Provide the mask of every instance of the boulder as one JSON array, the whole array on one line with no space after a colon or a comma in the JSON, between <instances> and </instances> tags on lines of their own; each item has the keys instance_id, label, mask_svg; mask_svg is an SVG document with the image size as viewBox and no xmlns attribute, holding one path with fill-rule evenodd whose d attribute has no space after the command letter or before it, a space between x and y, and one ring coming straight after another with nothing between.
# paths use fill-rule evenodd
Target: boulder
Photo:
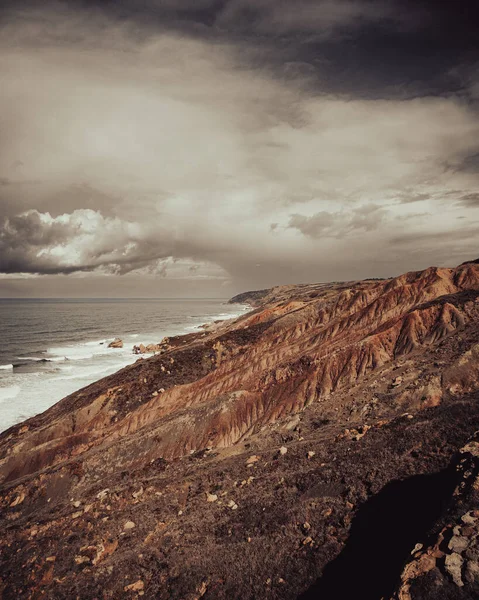
<instances>
[{"instance_id":1,"label":"boulder","mask_svg":"<svg viewBox=\"0 0 479 600\"><path fill-rule=\"evenodd\" d=\"M141 344L133 346L133 353L136 354L142 354L146 353L146 347L141 342Z\"/></svg>"},{"instance_id":2,"label":"boulder","mask_svg":"<svg viewBox=\"0 0 479 600\"><path fill-rule=\"evenodd\" d=\"M123 348L123 342L121 339L117 338L116 337L113 341L108 344L108 348Z\"/></svg>"}]
</instances>

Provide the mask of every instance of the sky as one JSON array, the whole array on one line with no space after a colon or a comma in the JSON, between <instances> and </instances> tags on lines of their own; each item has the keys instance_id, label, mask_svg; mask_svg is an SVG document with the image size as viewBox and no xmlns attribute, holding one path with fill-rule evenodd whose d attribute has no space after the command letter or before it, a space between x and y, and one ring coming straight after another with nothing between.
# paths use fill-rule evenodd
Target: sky
<instances>
[{"instance_id":1,"label":"sky","mask_svg":"<svg viewBox=\"0 0 479 600\"><path fill-rule=\"evenodd\" d=\"M75 296L229 297L238 292L281 284L387 277L433 265L452 266L479 255L479 8L475 1L375 0L147 0L30 2L3 0L0 16L0 297Z\"/></svg>"}]
</instances>

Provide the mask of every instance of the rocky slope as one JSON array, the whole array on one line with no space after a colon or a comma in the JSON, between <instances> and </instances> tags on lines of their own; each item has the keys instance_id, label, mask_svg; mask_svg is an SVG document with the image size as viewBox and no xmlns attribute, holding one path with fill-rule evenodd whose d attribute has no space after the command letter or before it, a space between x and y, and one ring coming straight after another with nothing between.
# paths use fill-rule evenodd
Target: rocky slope
<instances>
[{"instance_id":1,"label":"rocky slope","mask_svg":"<svg viewBox=\"0 0 479 600\"><path fill-rule=\"evenodd\" d=\"M62 400L46 412L4 432L0 437L0 579L2 598L274 598L390 598L433 598L441 576L451 598L475 597L475 567L460 566L460 576L440 564L448 550L424 576L416 564L423 555L432 556L442 530L457 517L455 489L464 473L457 469L459 453L479 426L479 263L470 262L453 269L432 268L391 279L280 287L240 295L236 300L251 303L255 310L236 320L200 333L170 339L161 353L130 366ZM418 542L425 548L411 555ZM474 510L471 494L467 510Z\"/></svg>"}]
</instances>

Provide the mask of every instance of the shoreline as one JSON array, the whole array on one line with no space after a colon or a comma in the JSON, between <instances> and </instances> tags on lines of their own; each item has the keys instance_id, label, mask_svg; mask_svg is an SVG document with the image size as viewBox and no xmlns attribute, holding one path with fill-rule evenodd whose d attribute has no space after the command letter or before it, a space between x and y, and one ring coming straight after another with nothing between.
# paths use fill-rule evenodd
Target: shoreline
<instances>
[{"instance_id":1,"label":"shoreline","mask_svg":"<svg viewBox=\"0 0 479 600\"><path fill-rule=\"evenodd\" d=\"M204 315L192 323L185 319L181 325L175 323L176 319L169 323L164 323L162 332L141 333L140 332L122 334L123 348L108 348L109 343L115 339L117 332L112 329L112 335L107 337L90 336L82 340L61 341L47 340L43 350L28 350L25 346L24 353L13 353L7 363L0 365L0 432L43 412L67 396L116 373L140 359L150 358L155 353L135 354L133 348L143 340L144 345L157 344L165 338L173 338L210 331L247 313L251 308L244 304L235 306L235 311L231 310L232 316L228 316L227 304L223 303L217 308L225 308L224 314L218 310L218 315ZM36 347L43 346L41 339ZM32 346L36 342L32 336Z\"/></svg>"}]
</instances>

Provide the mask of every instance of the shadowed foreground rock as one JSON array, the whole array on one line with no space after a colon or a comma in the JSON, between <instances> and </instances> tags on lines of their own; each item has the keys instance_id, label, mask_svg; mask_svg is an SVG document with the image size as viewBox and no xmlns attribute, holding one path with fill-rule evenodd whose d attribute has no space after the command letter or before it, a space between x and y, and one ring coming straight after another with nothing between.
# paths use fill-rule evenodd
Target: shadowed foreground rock
<instances>
[{"instance_id":1,"label":"shadowed foreground rock","mask_svg":"<svg viewBox=\"0 0 479 600\"><path fill-rule=\"evenodd\" d=\"M65 398L46 412L12 428L0 435L1 554L0 587L3 598L206 598L371 598L475 598L479 573L475 556L475 489L465 465L475 432L479 427L479 263L467 263L454 269L432 268L387 280L280 287L241 295L236 301L252 303L254 310L240 318L199 333L169 339L167 348ZM468 512L470 522L458 521Z\"/></svg>"}]
</instances>

